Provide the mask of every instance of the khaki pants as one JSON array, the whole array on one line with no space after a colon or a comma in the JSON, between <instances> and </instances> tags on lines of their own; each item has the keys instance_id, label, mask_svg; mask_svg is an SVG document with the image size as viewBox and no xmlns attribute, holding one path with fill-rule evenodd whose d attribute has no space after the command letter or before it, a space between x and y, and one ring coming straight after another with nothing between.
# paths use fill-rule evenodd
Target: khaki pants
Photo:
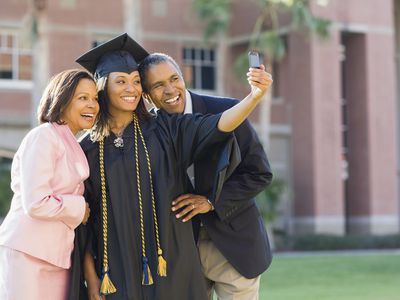
<instances>
[{"instance_id":1,"label":"khaki pants","mask_svg":"<svg viewBox=\"0 0 400 300\"><path fill-rule=\"evenodd\" d=\"M213 300L213 292L215 291L218 300L259 300L258 294L260 282L260 276L252 279L248 279L238 273L215 246L209 237L205 229L201 228L199 237L198 246L203 273L205 276L207 284L209 300Z\"/></svg>"}]
</instances>

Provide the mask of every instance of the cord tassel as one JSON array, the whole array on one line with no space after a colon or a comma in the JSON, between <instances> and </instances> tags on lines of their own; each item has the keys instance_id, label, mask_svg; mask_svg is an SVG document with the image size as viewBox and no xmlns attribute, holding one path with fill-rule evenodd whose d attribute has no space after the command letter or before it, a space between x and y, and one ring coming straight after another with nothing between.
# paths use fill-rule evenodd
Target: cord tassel
<instances>
[{"instance_id":1,"label":"cord tassel","mask_svg":"<svg viewBox=\"0 0 400 300\"><path fill-rule=\"evenodd\" d=\"M143 270L142 285L151 285L153 284L153 280L150 269L149 267L147 258L144 255L142 259L143 265Z\"/></svg>"},{"instance_id":2,"label":"cord tassel","mask_svg":"<svg viewBox=\"0 0 400 300\"><path fill-rule=\"evenodd\" d=\"M107 205L106 186L105 182L104 159L104 139L99 141L99 162L100 166L101 186L101 191L102 203L101 201L102 209L102 218L103 240L104 249L103 260L103 277L101 283L100 292L102 295L106 295L114 293L117 291L109 276L108 257L108 220Z\"/></svg>"},{"instance_id":3,"label":"cord tassel","mask_svg":"<svg viewBox=\"0 0 400 300\"><path fill-rule=\"evenodd\" d=\"M106 271L104 273L101 284L100 293L103 295L108 295L116 292L116 289L109 276L107 268Z\"/></svg>"},{"instance_id":4,"label":"cord tassel","mask_svg":"<svg viewBox=\"0 0 400 300\"><path fill-rule=\"evenodd\" d=\"M162 255L162 251L160 248L158 251L158 275L161 277L166 277L167 275L167 263L165 259L164 259Z\"/></svg>"}]
</instances>

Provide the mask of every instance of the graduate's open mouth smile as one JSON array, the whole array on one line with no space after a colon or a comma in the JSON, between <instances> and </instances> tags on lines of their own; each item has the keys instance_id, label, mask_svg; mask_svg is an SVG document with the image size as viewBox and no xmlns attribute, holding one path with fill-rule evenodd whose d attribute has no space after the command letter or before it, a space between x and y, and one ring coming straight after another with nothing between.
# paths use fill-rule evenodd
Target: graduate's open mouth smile
<instances>
[{"instance_id":1,"label":"graduate's open mouth smile","mask_svg":"<svg viewBox=\"0 0 400 300\"><path fill-rule=\"evenodd\" d=\"M137 99L139 97L133 96L125 96L121 97L124 102L130 103L134 103Z\"/></svg>"}]
</instances>

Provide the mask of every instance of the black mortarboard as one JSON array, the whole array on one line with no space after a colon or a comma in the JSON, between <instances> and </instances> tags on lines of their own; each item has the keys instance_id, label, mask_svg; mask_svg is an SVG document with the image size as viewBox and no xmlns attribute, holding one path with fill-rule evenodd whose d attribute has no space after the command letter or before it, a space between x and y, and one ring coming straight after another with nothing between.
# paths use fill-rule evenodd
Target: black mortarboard
<instances>
[{"instance_id":1,"label":"black mortarboard","mask_svg":"<svg viewBox=\"0 0 400 300\"><path fill-rule=\"evenodd\" d=\"M76 62L82 66L95 76L96 79L107 75L112 72L123 72L130 73L138 69L138 65L143 59L149 55L147 51L136 42L126 33L124 33L90 50L78 58Z\"/></svg>"}]
</instances>

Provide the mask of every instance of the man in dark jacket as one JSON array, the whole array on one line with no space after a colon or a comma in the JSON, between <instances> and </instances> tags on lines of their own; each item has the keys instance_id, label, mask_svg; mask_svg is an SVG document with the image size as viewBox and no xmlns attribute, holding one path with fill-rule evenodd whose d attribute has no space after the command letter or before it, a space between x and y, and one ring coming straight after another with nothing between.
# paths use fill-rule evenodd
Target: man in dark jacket
<instances>
[{"instance_id":1,"label":"man in dark jacket","mask_svg":"<svg viewBox=\"0 0 400 300\"><path fill-rule=\"evenodd\" d=\"M216 191L214 179L215 169L209 161L216 158L211 154L196 163L188 169L188 174L194 187L194 192L190 194L184 194L174 200L172 210L176 213L176 217L186 222L193 218L194 230L198 240L198 246L204 274L208 283L210 300L214 289L220 299L231 299L234 294L236 299L258 299L260 276L270 265L272 257L267 235L263 221L255 202L254 197L266 187L272 181L272 175L266 155L256 133L247 120L234 132L240 149L241 162L223 185L221 190ZM155 53L148 56L141 64L139 71L141 76L144 96L159 108L171 113L189 113L218 114L238 103L235 99L201 95L187 91L179 66L170 56L160 53Z\"/></svg>"}]
</instances>

